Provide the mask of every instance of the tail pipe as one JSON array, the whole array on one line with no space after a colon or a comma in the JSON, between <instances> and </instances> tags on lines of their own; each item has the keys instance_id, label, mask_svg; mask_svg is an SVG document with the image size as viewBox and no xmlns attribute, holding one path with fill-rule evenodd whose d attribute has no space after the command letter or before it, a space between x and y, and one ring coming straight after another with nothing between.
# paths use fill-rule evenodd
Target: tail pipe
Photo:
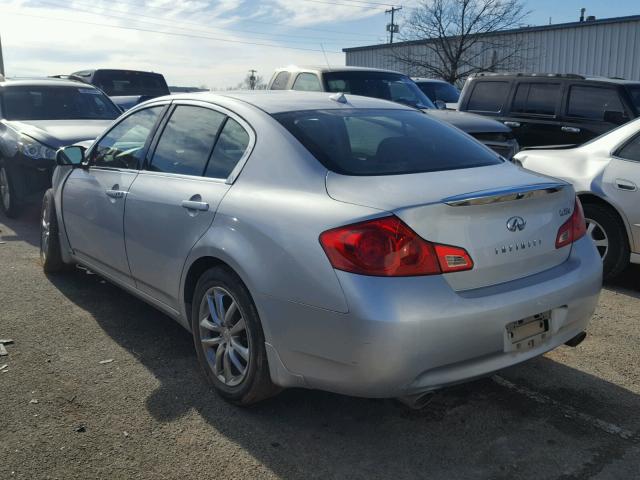
<instances>
[{"instance_id":1,"label":"tail pipe","mask_svg":"<svg viewBox=\"0 0 640 480\"><path fill-rule=\"evenodd\" d=\"M570 347L576 347L583 342L587 335L585 331L582 331L577 335L566 342L564 344Z\"/></svg>"}]
</instances>

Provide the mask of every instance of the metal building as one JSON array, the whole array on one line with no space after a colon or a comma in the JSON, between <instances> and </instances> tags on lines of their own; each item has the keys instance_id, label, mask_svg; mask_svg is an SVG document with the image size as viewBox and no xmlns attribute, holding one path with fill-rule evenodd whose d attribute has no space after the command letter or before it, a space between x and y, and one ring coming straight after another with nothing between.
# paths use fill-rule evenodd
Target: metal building
<instances>
[{"instance_id":1,"label":"metal building","mask_svg":"<svg viewBox=\"0 0 640 480\"><path fill-rule=\"evenodd\" d=\"M517 65L507 66L504 71L521 71L525 73L543 72L550 73L573 73L591 76L617 77L632 80L640 80L640 15L595 20L592 16L585 21L520 28L487 35L487 41L499 36L502 40L511 39L520 46L521 54ZM381 68L395 70L414 76L426 76L423 72L415 71L397 58L408 54L436 60L435 56L425 45L429 40L416 41L348 48L343 49L346 55L346 65ZM486 65L490 65L491 58L486 58Z\"/></svg>"}]
</instances>

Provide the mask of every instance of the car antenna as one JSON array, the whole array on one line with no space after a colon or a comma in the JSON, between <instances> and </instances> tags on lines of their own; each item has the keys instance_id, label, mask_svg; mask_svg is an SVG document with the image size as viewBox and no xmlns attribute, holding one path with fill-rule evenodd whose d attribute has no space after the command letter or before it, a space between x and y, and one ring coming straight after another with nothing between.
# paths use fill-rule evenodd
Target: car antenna
<instances>
[{"instance_id":1,"label":"car antenna","mask_svg":"<svg viewBox=\"0 0 640 480\"><path fill-rule=\"evenodd\" d=\"M329 70L331 71L332 69L331 67L327 56L323 45L324 44L320 43L321 48L325 59L325 61Z\"/></svg>"},{"instance_id":2,"label":"car antenna","mask_svg":"<svg viewBox=\"0 0 640 480\"><path fill-rule=\"evenodd\" d=\"M329 97L330 99L339 103L344 103L342 104L348 103L346 96L345 97L344 92L339 92L334 94Z\"/></svg>"}]
</instances>

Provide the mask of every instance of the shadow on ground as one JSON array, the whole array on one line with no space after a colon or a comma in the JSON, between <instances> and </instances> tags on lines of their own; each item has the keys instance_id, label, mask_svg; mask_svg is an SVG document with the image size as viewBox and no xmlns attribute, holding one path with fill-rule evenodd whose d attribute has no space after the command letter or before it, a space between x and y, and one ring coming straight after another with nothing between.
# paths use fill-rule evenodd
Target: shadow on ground
<instances>
[{"instance_id":1,"label":"shadow on ground","mask_svg":"<svg viewBox=\"0 0 640 480\"><path fill-rule=\"evenodd\" d=\"M274 472L286 478L520 478L586 478L596 474L623 457L628 450L638 445L638 435L628 438L607 430L603 425L619 425L640 412L640 397L625 389L543 357L499 373L503 379L525 389L525 393L493 379L487 379L435 393L424 410L412 411L393 400L372 400L353 398L316 391L291 390L249 409L236 408L219 399L199 374L190 334L167 317L116 287L80 271L49 277L55 286L74 303L91 314L108 335L137 358L157 379L161 385L146 399L146 408L160 422L174 422L194 410L219 432L231 439ZM526 394L527 389L535 391L535 395Z\"/></svg>"}]
</instances>

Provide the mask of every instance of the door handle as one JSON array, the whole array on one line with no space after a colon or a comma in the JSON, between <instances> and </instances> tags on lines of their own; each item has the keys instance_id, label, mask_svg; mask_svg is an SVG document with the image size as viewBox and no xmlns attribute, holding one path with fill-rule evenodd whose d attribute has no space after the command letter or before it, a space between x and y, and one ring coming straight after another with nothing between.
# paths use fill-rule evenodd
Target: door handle
<instances>
[{"instance_id":1,"label":"door handle","mask_svg":"<svg viewBox=\"0 0 640 480\"><path fill-rule=\"evenodd\" d=\"M572 133L580 133L581 131L581 129L576 127L564 126L562 126L561 129L563 132Z\"/></svg>"},{"instance_id":2,"label":"door handle","mask_svg":"<svg viewBox=\"0 0 640 480\"><path fill-rule=\"evenodd\" d=\"M117 190L110 189L105 192L108 197L115 199L119 199L124 198L127 192L118 190Z\"/></svg>"},{"instance_id":3,"label":"door handle","mask_svg":"<svg viewBox=\"0 0 640 480\"><path fill-rule=\"evenodd\" d=\"M181 206L186 209L189 210L205 211L209 210L209 204L205 202L189 200L184 200L181 202Z\"/></svg>"},{"instance_id":4,"label":"door handle","mask_svg":"<svg viewBox=\"0 0 640 480\"><path fill-rule=\"evenodd\" d=\"M518 122L512 121L506 121L505 120L504 125L512 128L516 128L521 126L522 125Z\"/></svg>"},{"instance_id":5,"label":"door handle","mask_svg":"<svg viewBox=\"0 0 640 480\"><path fill-rule=\"evenodd\" d=\"M627 180L621 179L616 179L616 187L621 190L628 191L636 191L637 189L637 185L633 182Z\"/></svg>"}]
</instances>

